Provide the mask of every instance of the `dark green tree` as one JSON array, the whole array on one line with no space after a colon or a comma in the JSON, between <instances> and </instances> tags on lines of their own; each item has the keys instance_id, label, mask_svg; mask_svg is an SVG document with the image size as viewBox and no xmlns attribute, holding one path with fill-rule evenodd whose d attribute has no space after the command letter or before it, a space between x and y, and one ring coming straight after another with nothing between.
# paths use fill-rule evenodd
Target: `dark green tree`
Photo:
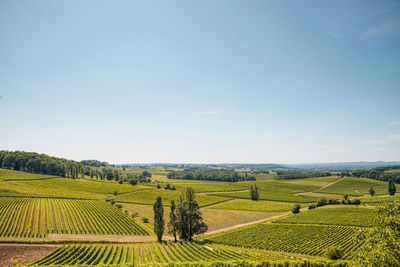
<instances>
[{"instance_id":1,"label":"dark green tree","mask_svg":"<svg viewBox=\"0 0 400 267\"><path fill-rule=\"evenodd\" d=\"M162 236L164 231L164 227L165 223L163 218L164 212L161 196L158 196L153 206L154 216L154 232L157 236L158 241L161 242L162 240Z\"/></svg>"},{"instance_id":2,"label":"dark green tree","mask_svg":"<svg viewBox=\"0 0 400 267\"><path fill-rule=\"evenodd\" d=\"M171 234L174 236L174 242L177 242L177 234L179 225L176 213L176 209L175 202L174 200L171 201L170 214L170 220L168 224L169 232Z\"/></svg>"},{"instance_id":3,"label":"dark green tree","mask_svg":"<svg viewBox=\"0 0 400 267\"><path fill-rule=\"evenodd\" d=\"M292 213L295 214L300 212L300 207L301 209L300 205L296 204L292 209Z\"/></svg>"},{"instance_id":4,"label":"dark green tree","mask_svg":"<svg viewBox=\"0 0 400 267\"><path fill-rule=\"evenodd\" d=\"M254 187L252 184L250 187L250 193L251 199L257 201L259 199L258 188L255 183Z\"/></svg>"},{"instance_id":5,"label":"dark green tree","mask_svg":"<svg viewBox=\"0 0 400 267\"><path fill-rule=\"evenodd\" d=\"M177 210L178 228L178 232L181 238L184 239L192 240L193 235L205 233L208 229L208 226L204 222L201 214L199 205L195 199L195 195L194 190L189 186L184 193L180 196Z\"/></svg>"},{"instance_id":6,"label":"dark green tree","mask_svg":"<svg viewBox=\"0 0 400 267\"><path fill-rule=\"evenodd\" d=\"M388 185L388 191L390 196L391 194L391 196L395 195L396 191L396 187L393 181L391 180L389 180Z\"/></svg>"},{"instance_id":7,"label":"dark green tree","mask_svg":"<svg viewBox=\"0 0 400 267\"><path fill-rule=\"evenodd\" d=\"M370 186L369 191L370 195L373 196L375 195L375 190L371 187Z\"/></svg>"}]
</instances>

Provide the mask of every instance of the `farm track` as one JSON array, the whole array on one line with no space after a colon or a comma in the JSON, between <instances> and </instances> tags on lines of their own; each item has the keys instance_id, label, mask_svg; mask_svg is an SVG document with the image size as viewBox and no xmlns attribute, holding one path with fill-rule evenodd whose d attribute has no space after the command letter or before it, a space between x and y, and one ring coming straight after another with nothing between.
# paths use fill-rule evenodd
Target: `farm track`
<instances>
[{"instance_id":1,"label":"farm track","mask_svg":"<svg viewBox=\"0 0 400 267\"><path fill-rule=\"evenodd\" d=\"M328 187L344 179L346 177L341 177L343 178L340 178L332 182L330 182L316 189L309 191L297 193L294 195L303 195L309 193L313 193L318 190L320 190Z\"/></svg>"}]
</instances>

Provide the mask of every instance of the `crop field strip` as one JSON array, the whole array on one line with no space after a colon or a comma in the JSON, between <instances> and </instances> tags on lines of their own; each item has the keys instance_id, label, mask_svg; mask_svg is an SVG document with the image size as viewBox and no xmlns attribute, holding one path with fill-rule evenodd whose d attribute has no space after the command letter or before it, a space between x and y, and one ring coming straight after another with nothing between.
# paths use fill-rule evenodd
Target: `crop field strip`
<instances>
[{"instance_id":1,"label":"crop field strip","mask_svg":"<svg viewBox=\"0 0 400 267\"><path fill-rule=\"evenodd\" d=\"M216 248L212 249L192 243L154 243L142 245L97 245L93 246L87 245L69 245L60 247L43 258L32 263L31 266L77 265L117 265L146 266L163 265L181 263L201 263L224 262L260 261L271 261L288 259L289 256L260 251L240 250L225 248ZM290 255L290 259L295 259L297 258Z\"/></svg>"},{"instance_id":2,"label":"crop field strip","mask_svg":"<svg viewBox=\"0 0 400 267\"><path fill-rule=\"evenodd\" d=\"M0 237L20 237L29 238L33 237L40 238L46 237L49 234L81 234L126 235L148 235L148 231L143 228L127 215L109 204L101 201L93 200L78 200L64 199L42 198L28 198L0 197Z\"/></svg>"},{"instance_id":3,"label":"crop field strip","mask_svg":"<svg viewBox=\"0 0 400 267\"><path fill-rule=\"evenodd\" d=\"M361 242L355 239L361 228L348 226L318 225L280 224L265 223L241 229L204 238L205 240L225 245L241 247L264 249L269 250L305 254L316 256L321 256L325 255L326 249L333 246L338 247L343 250L345 259L351 259L355 253L362 246Z\"/></svg>"}]
</instances>

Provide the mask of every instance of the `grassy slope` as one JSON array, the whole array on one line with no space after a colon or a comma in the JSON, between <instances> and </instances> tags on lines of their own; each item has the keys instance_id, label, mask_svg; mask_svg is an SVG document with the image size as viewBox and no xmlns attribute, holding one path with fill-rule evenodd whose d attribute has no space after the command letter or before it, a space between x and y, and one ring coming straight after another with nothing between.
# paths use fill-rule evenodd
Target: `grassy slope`
<instances>
[{"instance_id":1,"label":"grassy slope","mask_svg":"<svg viewBox=\"0 0 400 267\"><path fill-rule=\"evenodd\" d=\"M261 200L257 201L253 201L248 199L234 199L229 201L218 204L211 207L213 209L239 210L249 211L268 212L279 212L290 211L293 207L293 203L282 202L266 201Z\"/></svg>"},{"instance_id":2,"label":"grassy slope","mask_svg":"<svg viewBox=\"0 0 400 267\"><path fill-rule=\"evenodd\" d=\"M312 202L318 199L314 197L304 196L298 196L294 193L304 192L313 190L318 189L318 186L292 184L281 181L274 181L262 180L264 181L250 182L239 182L239 184L243 185L248 187L253 184L256 183L259 190L259 196L260 200L284 201L291 202L305 203ZM238 198L250 199L250 192L230 192L228 193L217 193L212 195L231 197Z\"/></svg>"},{"instance_id":3,"label":"grassy slope","mask_svg":"<svg viewBox=\"0 0 400 267\"><path fill-rule=\"evenodd\" d=\"M293 214L287 217L274 221L274 223L283 223L306 224L313 224L336 225L361 226L369 227L373 225L373 219L376 215L376 210L372 208L367 208L350 206L340 205L329 206L321 207L311 210L297 214Z\"/></svg>"},{"instance_id":4,"label":"grassy slope","mask_svg":"<svg viewBox=\"0 0 400 267\"><path fill-rule=\"evenodd\" d=\"M330 186L316 191L316 192L325 193L342 194L346 194L354 196L361 196L367 194L370 187L373 187L377 194L387 194L387 183L375 180L364 178L347 177Z\"/></svg>"}]
</instances>

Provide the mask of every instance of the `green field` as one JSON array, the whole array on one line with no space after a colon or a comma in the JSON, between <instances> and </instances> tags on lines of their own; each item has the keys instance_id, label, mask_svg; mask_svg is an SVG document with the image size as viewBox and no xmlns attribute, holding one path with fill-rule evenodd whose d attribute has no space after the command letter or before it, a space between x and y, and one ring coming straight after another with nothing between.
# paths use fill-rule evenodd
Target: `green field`
<instances>
[{"instance_id":1,"label":"green field","mask_svg":"<svg viewBox=\"0 0 400 267\"><path fill-rule=\"evenodd\" d=\"M239 184L240 183L230 182L217 182L201 181L197 181L189 180L192 182L188 183L186 179L185 182L180 184L179 180L173 180L179 182L168 182L160 183L159 185L164 189L167 184L170 184L170 186L174 186L178 191L183 191L188 187L192 187L195 192L198 193L209 192L232 191L246 190L249 188L245 185ZM148 185L156 188L158 184L150 184Z\"/></svg>"},{"instance_id":2,"label":"green field","mask_svg":"<svg viewBox=\"0 0 400 267\"><path fill-rule=\"evenodd\" d=\"M177 190L167 190L160 188L162 189L150 189L142 190L130 193L118 195L115 199L119 202L131 203L152 205L157 197L158 196L162 196L163 205L169 206L172 200L176 201L182 192ZM225 201L230 199L229 197L225 197L209 195L197 194L196 199L200 206L205 206Z\"/></svg>"},{"instance_id":3,"label":"green field","mask_svg":"<svg viewBox=\"0 0 400 267\"><path fill-rule=\"evenodd\" d=\"M259 199L261 200L282 201L300 203L307 203L316 201L318 198L306 196L302 196L294 195L297 193L311 191L319 188L318 186L304 185L292 184L280 181L274 181L262 180L264 181L250 182L237 182L244 186L250 187L255 182L259 190ZM236 198L250 199L250 192L229 192L227 193L213 193L212 195L229 197Z\"/></svg>"},{"instance_id":4,"label":"green field","mask_svg":"<svg viewBox=\"0 0 400 267\"><path fill-rule=\"evenodd\" d=\"M242 247L255 248L268 250L279 251L321 256L325 255L327 249L332 246L340 248L344 251L344 258L351 259L362 244L355 240L360 228L344 226L303 225L291 224L264 223L256 225L204 238L207 241L227 245Z\"/></svg>"},{"instance_id":5,"label":"green field","mask_svg":"<svg viewBox=\"0 0 400 267\"><path fill-rule=\"evenodd\" d=\"M232 199L234 200L227 201L220 204L215 205L210 208L215 209L238 210L250 211L267 212L280 212L289 211L293 208L294 204L292 203L285 202L263 201L264 200L254 201L246 199Z\"/></svg>"},{"instance_id":6,"label":"green field","mask_svg":"<svg viewBox=\"0 0 400 267\"><path fill-rule=\"evenodd\" d=\"M324 186L339 179L339 177L335 176L332 176L328 177L317 177L313 178L297 179L284 180L280 180L280 182L283 182L291 184L304 185L315 186L319 187Z\"/></svg>"},{"instance_id":7,"label":"green field","mask_svg":"<svg viewBox=\"0 0 400 267\"><path fill-rule=\"evenodd\" d=\"M387 183L375 180L364 178L347 177L330 186L316 191L316 192L325 193L340 194L344 195L345 194L353 196L360 196L364 195L369 194L369 187L373 187L377 195L382 194L387 194Z\"/></svg>"},{"instance_id":8,"label":"green field","mask_svg":"<svg viewBox=\"0 0 400 267\"><path fill-rule=\"evenodd\" d=\"M54 178L55 176L46 175L29 173L27 172L18 171L2 169L0 167L0 181L4 181L21 180L30 180L43 179Z\"/></svg>"},{"instance_id":9,"label":"green field","mask_svg":"<svg viewBox=\"0 0 400 267\"><path fill-rule=\"evenodd\" d=\"M374 208L367 208L348 206L338 205L330 206L318 207L318 208L297 214L293 214L284 218L274 221L274 223L282 223L305 224L320 224L329 225L360 226L369 227L374 225L373 220L377 214Z\"/></svg>"},{"instance_id":10,"label":"green field","mask_svg":"<svg viewBox=\"0 0 400 267\"><path fill-rule=\"evenodd\" d=\"M208 248L210 247L200 246L194 243L154 243L146 245L110 245L102 246L72 245L60 247L45 257L30 264L39 266L48 265L88 265L107 266L112 265L125 266L174 266L178 264L190 264L190 266L208 266L213 264L213 266L221 266L222 263L227 264L241 263L244 262L255 263L259 262L282 263L287 262L286 266L292 266L304 261L307 257L303 257L244 249L242 250L218 247ZM309 262L320 263L328 263L322 260L308 259Z\"/></svg>"},{"instance_id":11,"label":"green field","mask_svg":"<svg viewBox=\"0 0 400 267\"><path fill-rule=\"evenodd\" d=\"M90 200L55 199L49 198L22 198L0 197L0 237L45 237L49 234L86 234L109 235L148 235L147 231L139 225L130 217L112 205L102 201Z\"/></svg>"}]
</instances>

